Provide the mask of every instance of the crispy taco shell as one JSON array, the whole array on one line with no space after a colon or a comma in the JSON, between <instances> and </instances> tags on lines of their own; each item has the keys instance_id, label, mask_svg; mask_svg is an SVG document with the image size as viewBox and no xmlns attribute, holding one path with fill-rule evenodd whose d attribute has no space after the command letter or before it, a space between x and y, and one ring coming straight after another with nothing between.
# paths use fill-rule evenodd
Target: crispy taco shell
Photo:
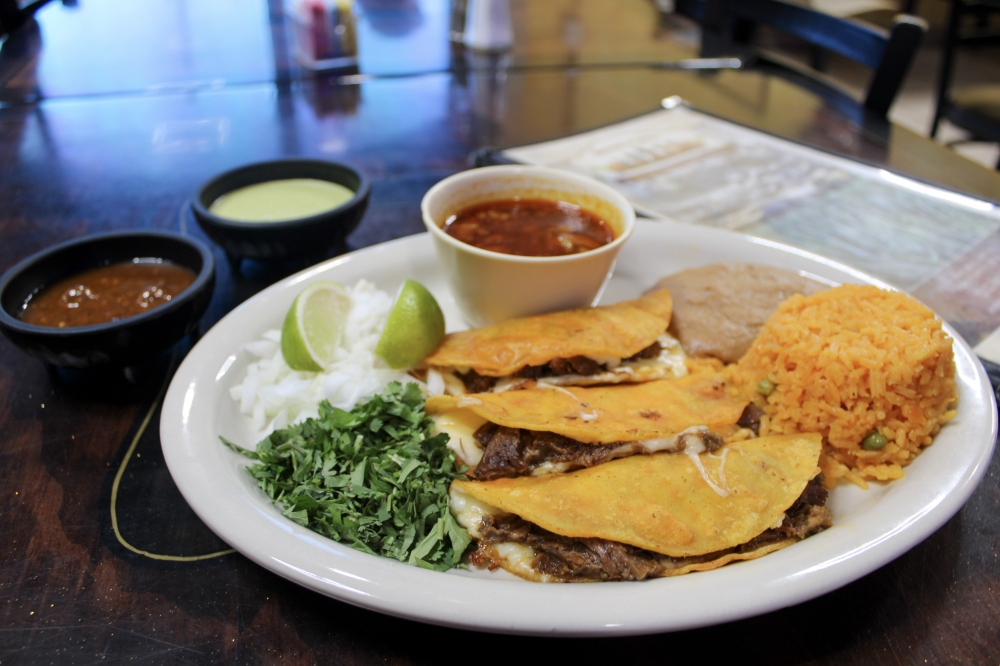
<instances>
[{"instance_id":1,"label":"crispy taco shell","mask_svg":"<svg viewBox=\"0 0 1000 666\"><path fill-rule=\"evenodd\" d=\"M719 375L703 373L672 380L663 380L624 386L588 388L542 388L460 397L441 395L427 398L426 408L427 414L434 415L465 408L490 422L507 427L552 432L583 443L598 444L639 441L673 436L690 426L704 425L709 427L736 424L748 402L731 396Z\"/></svg>"},{"instance_id":2,"label":"crispy taco shell","mask_svg":"<svg viewBox=\"0 0 1000 666\"><path fill-rule=\"evenodd\" d=\"M598 538L623 543L673 557L699 556L740 546L777 524L816 474L821 445L820 435L808 434L759 438L728 445L717 454L694 456L702 465L704 473L689 455L669 453L630 457L574 472L533 477L507 478L484 482L454 481L454 485L479 501L515 515L557 535L579 538ZM714 566L720 566L731 559L746 559L750 553L728 553ZM689 570L704 569L706 562L692 564Z\"/></svg>"},{"instance_id":3,"label":"crispy taco shell","mask_svg":"<svg viewBox=\"0 0 1000 666\"><path fill-rule=\"evenodd\" d=\"M629 358L655 343L670 323L672 301L669 291L662 289L637 299L606 306L569 310L511 320L482 328L448 334L435 352L423 361L427 366L472 369L484 376L501 377L510 375L527 366L543 365L555 359L582 356L593 358Z\"/></svg>"}]
</instances>

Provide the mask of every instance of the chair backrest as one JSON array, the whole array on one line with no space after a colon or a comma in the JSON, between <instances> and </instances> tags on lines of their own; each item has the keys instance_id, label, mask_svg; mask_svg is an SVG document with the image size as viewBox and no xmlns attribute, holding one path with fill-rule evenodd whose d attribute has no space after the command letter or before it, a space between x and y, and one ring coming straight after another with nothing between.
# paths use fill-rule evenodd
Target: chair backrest
<instances>
[{"instance_id":1,"label":"chair backrest","mask_svg":"<svg viewBox=\"0 0 1000 666\"><path fill-rule=\"evenodd\" d=\"M977 137L995 136L1000 131L995 122L978 114L963 118L968 113L958 108L954 108L950 96L950 87L953 74L956 50L964 46L984 46L1000 44L1000 35L995 28L989 27L991 16L1000 13L1000 0L979 0L975 2L967 2L963 0L954 0L951 5L942 54L942 62L939 73L936 108L929 135L935 137L942 119L957 114L959 118L948 118ZM980 27L970 34L965 34L962 25L963 17L969 14L975 15L979 19ZM996 167L1000 171L1000 160ZM983 127L975 126L986 123Z\"/></svg>"},{"instance_id":2,"label":"chair backrest","mask_svg":"<svg viewBox=\"0 0 1000 666\"><path fill-rule=\"evenodd\" d=\"M861 22L832 16L806 7L776 0L706 0L705 15L724 31L732 42L746 46L751 45L758 25L767 25L797 37L809 43L860 63L874 70L863 104L866 109L881 116L885 116L901 85L919 47L927 28L926 22L917 17L902 14L894 18L892 29L888 32Z\"/></svg>"}]
</instances>

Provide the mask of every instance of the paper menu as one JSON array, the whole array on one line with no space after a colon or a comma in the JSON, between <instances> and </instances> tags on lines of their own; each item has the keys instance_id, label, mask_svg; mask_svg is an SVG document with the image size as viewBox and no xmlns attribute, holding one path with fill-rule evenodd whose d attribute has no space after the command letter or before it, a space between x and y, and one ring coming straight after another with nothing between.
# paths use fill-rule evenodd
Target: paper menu
<instances>
[{"instance_id":1,"label":"paper menu","mask_svg":"<svg viewBox=\"0 0 1000 666\"><path fill-rule=\"evenodd\" d=\"M917 296L955 326L973 344L1000 325L1000 285L969 275L969 257L974 253L977 271L1000 275L1000 253L974 252L977 247L1000 242L1000 212L994 204L940 189L876 168L718 119L682 105L579 134L534 145L505 149L503 155L516 161L558 167L597 177L621 191L641 213L669 218L680 222L725 228L803 248L859 268Z\"/></svg>"}]
</instances>

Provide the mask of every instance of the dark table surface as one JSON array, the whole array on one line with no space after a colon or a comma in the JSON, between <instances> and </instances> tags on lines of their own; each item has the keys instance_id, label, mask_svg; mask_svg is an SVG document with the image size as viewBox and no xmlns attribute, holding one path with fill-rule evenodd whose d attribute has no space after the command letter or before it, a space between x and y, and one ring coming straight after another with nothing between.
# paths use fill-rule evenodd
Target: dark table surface
<instances>
[{"instance_id":1,"label":"dark table surface","mask_svg":"<svg viewBox=\"0 0 1000 666\"><path fill-rule=\"evenodd\" d=\"M418 202L433 182L466 167L469 154L482 146L519 144L567 134L652 110L664 96L679 94L699 107L741 123L982 197L1000 201L1000 177L903 128L857 122L813 94L753 71L707 74L667 71L649 65L696 53L698 32L680 19L662 19L646 1L513 2L517 41L504 69L468 70L447 40L449 3L426 0L359 0L360 71L373 77L349 84L301 71L288 56L287 36L277 4L223 0L197 2L81 0L73 6L48 5L34 24L2 45L0 57L0 271L54 242L110 229L161 228L205 238L185 212L185 202L209 176L243 163L292 154L350 161L373 179L372 206L344 252L422 231ZM788 609L722 626L662 635L605 639L501 638L502 648L486 635L423 625L362 610L298 587L232 552L199 522L176 489L163 463L157 431L159 391L190 340L144 370L134 382L51 370L0 339L0 530L0 589L3 599L0 663L273 663L433 663L463 659L532 659L555 647L566 660L654 663L680 657L759 663L1000 663L1000 476L994 464L969 503L934 535L890 564L835 592ZM265 286L303 267L293 263L271 266L246 262L235 276L217 247L218 286L201 331Z\"/></svg>"}]
</instances>

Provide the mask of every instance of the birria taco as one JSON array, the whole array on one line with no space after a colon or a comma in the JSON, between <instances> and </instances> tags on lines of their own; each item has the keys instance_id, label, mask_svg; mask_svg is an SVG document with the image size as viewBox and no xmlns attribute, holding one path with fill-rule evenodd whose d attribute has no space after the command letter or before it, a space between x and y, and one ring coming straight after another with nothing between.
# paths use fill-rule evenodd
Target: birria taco
<instances>
[{"instance_id":1,"label":"birria taco","mask_svg":"<svg viewBox=\"0 0 1000 666\"><path fill-rule=\"evenodd\" d=\"M475 565L504 569L529 580L552 582L639 580L718 568L732 561L754 559L787 546L830 525L817 464L821 448L821 436L808 434L759 438L730 443L713 453L660 454L625 458L573 472L482 481L454 481L451 488L451 511L479 544L470 561Z\"/></svg>"},{"instance_id":2,"label":"birria taco","mask_svg":"<svg viewBox=\"0 0 1000 666\"><path fill-rule=\"evenodd\" d=\"M479 480L552 473L593 466L636 454L650 454L662 451L715 450L727 440L740 434L741 427L753 428L747 417L748 401L731 396L722 377L707 372L672 380L661 380L624 386L562 388L550 387L462 396L439 395L428 398L425 409L434 420L438 431L450 435L449 444L470 469L469 477Z\"/></svg>"},{"instance_id":3,"label":"birria taco","mask_svg":"<svg viewBox=\"0 0 1000 666\"><path fill-rule=\"evenodd\" d=\"M457 395L532 387L538 383L566 386L639 382L686 375L683 349L666 331L671 319L672 303L669 291L662 289L640 298L607 306L570 310L511 320L482 328L448 334L435 352L426 358L418 371L430 386L438 385L442 392Z\"/></svg>"}]
</instances>

